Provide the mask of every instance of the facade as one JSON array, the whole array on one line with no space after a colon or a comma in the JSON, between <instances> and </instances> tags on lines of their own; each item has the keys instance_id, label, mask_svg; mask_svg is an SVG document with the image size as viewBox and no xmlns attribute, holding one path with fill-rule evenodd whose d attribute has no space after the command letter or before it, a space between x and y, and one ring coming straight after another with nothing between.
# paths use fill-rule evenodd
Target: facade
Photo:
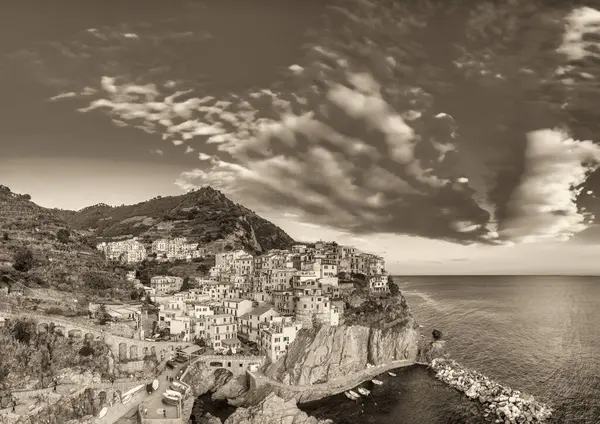
<instances>
[{"instance_id":1,"label":"facade","mask_svg":"<svg viewBox=\"0 0 600 424\"><path fill-rule=\"evenodd\" d=\"M140 262L147 258L147 254L146 249L143 244L137 241L137 238L127 240L114 242L104 242L100 243L95 247L103 253L108 260L118 261L128 263L135 263Z\"/></svg>"},{"instance_id":2,"label":"facade","mask_svg":"<svg viewBox=\"0 0 600 424\"><path fill-rule=\"evenodd\" d=\"M262 306L254 309L250 312L239 317L239 333L241 337L253 342L257 342L259 335L259 328L261 324L266 324L270 322L275 318L281 316L281 314L271 306L267 305L268 306Z\"/></svg>"},{"instance_id":3,"label":"facade","mask_svg":"<svg viewBox=\"0 0 600 424\"><path fill-rule=\"evenodd\" d=\"M227 340L237 340L237 330L238 324L232 315L226 314L220 314L216 315L210 315L206 317L206 333L207 337L206 339L210 347L216 350L222 350L226 348L227 344L222 344Z\"/></svg>"},{"instance_id":4,"label":"facade","mask_svg":"<svg viewBox=\"0 0 600 424\"><path fill-rule=\"evenodd\" d=\"M179 277L171 276L156 276L151 278L151 288L155 290L157 294L165 294L177 292L179 290L180 290L183 284L183 278Z\"/></svg>"},{"instance_id":5,"label":"facade","mask_svg":"<svg viewBox=\"0 0 600 424\"><path fill-rule=\"evenodd\" d=\"M237 319L243 315L249 312L253 309L253 301L246 299L233 298L231 299L225 299L223 302L223 313L231 315Z\"/></svg>"},{"instance_id":6,"label":"facade","mask_svg":"<svg viewBox=\"0 0 600 424\"><path fill-rule=\"evenodd\" d=\"M303 327L293 319L281 317L282 319L266 324L261 325L258 340L258 344L260 348L272 362L276 361L287 352L288 347L296 338L297 333Z\"/></svg>"},{"instance_id":7,"label":"facade","mask_svg":"<svg viewBox=\"0 0 600 424\"><path fill-rule=\"evenodd\" d=\"M388 283L388 279L387 275L377 275L369 278L369 288L371 292L380 293L384 293L389 291Z\"/></svg>"}]
</instances>

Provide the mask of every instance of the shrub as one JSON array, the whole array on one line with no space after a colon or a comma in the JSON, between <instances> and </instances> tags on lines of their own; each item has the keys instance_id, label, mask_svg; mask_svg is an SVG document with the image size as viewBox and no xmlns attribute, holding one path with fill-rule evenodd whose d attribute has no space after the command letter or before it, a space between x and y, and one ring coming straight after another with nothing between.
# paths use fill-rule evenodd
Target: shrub
<instances>
[{"instance_id":1,"label":"shrub","mask_svg":"<svg viewBox=\"0 0 600 424\"><path fill-rule=\"evenodd\" d=\"M390 293L394 296L395 296L399 295L400 291L400 290L397 284L392 281L389 283L389 287Z\"/></svg>"},{"instance_id":2,"label":"shrub","mask_svg":"<svg viewBox=\"0 0 600 424\"><path fill-rule=\"evenodd\" d=\"M70 240L70 233L68 230L64 229L59 229L56 235L59 242L67 244Z\"/></svg>"},{"instance_id":3,"label":"shrub","mask_svg":"<svg viewBox=\"0 0 600 424\"><path fill-rule=\"evenodd\" d=\"M14 258L13 268L18 271L24 272L28 272L33 267L34 263L34 259L33 254L31 250L27 248L22 248L17 251Z\"/></svg>"}]
</instances>

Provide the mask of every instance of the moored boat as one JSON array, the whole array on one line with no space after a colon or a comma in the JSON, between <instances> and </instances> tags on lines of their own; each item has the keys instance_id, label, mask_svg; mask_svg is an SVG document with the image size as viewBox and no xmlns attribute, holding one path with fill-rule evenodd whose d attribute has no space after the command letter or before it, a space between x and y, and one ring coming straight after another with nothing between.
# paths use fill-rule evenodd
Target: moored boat
<instances>
[{"instance_id":1,"label":"moored boat","mask_svg":"<svg viewBox=\"0 0 600 424\"><path fill-rule=\"evenodd\" d=\"M345 394L345 396L350 399L352 400L356 400L357 398L357 397L351 394L347 391L343 393Z\"/></svg>"},{"instance_id":2,"label":"moored boat","mask_svg":"<svg viewBox=\"0 0 600 424\"><path fill-rule=\"evenodd\" d=\"M109 408L105 406L105 407L102 408L98 416L100 418L104 417L107 413L108 409Z\"/></svg>"},{"instance_id":3,"label":"moored boat","mask_svg":"<svg viewBox=\"0 0 600 424\"><path fill-rule=\"evenodd\" d=\"M389 375L393 377L394 377L398 376L396 374L392 372L388 372Z\"/></svg>"},{"instance_id":4,"label":"moored boat","mask_svg":"<svg viewBox=\"0 0 600 424\"><path fill-rule=\"evenodd\" d=\"M359 398L360 396L359 394L352 390L350 390L347 392L356 398Z\"/></svg>"},{"instance_id":5,"label":"moored boat","mask_svg":"<svg viewBox=\"0 0 600 424\"><path fill-rule=\"evenodd\" d=\"M155 379L152 384L152 387L155 392L158 388L160 384L158 379Z\"/></svg>"},{"instance_id":6,"label":"moored boat","mask_svg":"<svg viewBox=\"0 0 600 424\"><path fill-rule=\"evenodd\" d=\"M379 385L383 385L383 382L379 380L375 379L372 379L371 382L376 385L381 386Z\"/></svg>"},{"instance_id":7,"label":"moored boat","mask_svg":"<svg viewBox=\"0 0 600 424\"><path fill-rule=\"evenodd\" d=\"M165 393L162 396L162 401L164 404L171 405L177 405L179 402L180 398L175 396L171 396Z\"/></svg>"},{"instance_id":8,"label":"moored boat","mask_svg":"<svg viewBox=\"0 0 600 424\"><path fill-rule=\"evenodd\" d=\"M360 387L357 389L360 394L364 396L368 396L370 393L371 392L367 389Z\"/></svg>"},{"instance_id":9,"label":"moored boat","mask_svg":"<svg viewBox=\"0 0 600 424\"><path fill-rule=\"evenodd\" d=\"M165 392L165 394L166 394L173 397L181 398L182 396L182 394L180 392L172 390L167 389Z\"/></svg>"}]
</instances>

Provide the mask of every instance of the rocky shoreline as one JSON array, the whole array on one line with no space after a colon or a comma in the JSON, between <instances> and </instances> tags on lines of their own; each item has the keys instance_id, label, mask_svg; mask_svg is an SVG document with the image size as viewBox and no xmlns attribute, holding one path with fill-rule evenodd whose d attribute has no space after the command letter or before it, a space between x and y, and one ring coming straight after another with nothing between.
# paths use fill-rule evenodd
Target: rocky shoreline
<instances>
[{"instance_id":1,"label":"rocky shoreline","mask_svg":"<svg viewBox=\"0 0 600 424\"><path fill-rule=\"evenodd\" d=\"M502 385L486 377L478 372L466 369L453 360L442 358L435 358L430 365L431 369L435 372L435 377L463 393L469 398L480 402L485 408L484 417L492 422L505 424L542 423L549 419L553 412L550 407L535 400L533 396L527 395Z\"/></svg>"}]
</instances>

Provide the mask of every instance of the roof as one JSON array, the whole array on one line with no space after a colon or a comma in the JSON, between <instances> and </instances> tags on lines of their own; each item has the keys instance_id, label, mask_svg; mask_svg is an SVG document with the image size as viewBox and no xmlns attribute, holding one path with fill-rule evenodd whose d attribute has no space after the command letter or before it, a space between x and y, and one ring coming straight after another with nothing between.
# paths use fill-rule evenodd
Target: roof
<instances>
[{"instance_id":1,"label":"roof","mask_svg":"<svg viewBox=\"0 0 600 424\"><path fill-rule=\"evenodd\" d=\"M272 309L275 310L273 306L260 306L262 307L258 307L249 312L249 315L260 316L261 316L267 312Z\"/></svg>"},{"instance_id":2,"label":"roof","mask_svg":"<svg viewBox=\"0 0 600 424\"><path fill-rule=\"evenodd\" d=\"M243 301L250 301L252 300L237 298L232 298L230 299L224 299L224 302L226 302L241 303Z\"/></svg>"},{"instance_id":3,"label":"roof","mask_svg":"<svg viewBox=\"0 0 600 424\"><path fill-rule=\"evenodd\" d=\"M237 345L241 344L240 340L236 337L237 338L230 339L226 339L221 341L222 344L227 345Z\"/></svg>"},{"instance_id":4,"label":"roof","mask_svg":"<svg viewBox=\"0 0 600 424\"><path fill-rule=\"evenodd\" d=\"M195 353L201 350L202 349L200 346L196 345L192 345L185 348L180 351L181 353L190 355Z\"/></svg>"}]
</instances>

